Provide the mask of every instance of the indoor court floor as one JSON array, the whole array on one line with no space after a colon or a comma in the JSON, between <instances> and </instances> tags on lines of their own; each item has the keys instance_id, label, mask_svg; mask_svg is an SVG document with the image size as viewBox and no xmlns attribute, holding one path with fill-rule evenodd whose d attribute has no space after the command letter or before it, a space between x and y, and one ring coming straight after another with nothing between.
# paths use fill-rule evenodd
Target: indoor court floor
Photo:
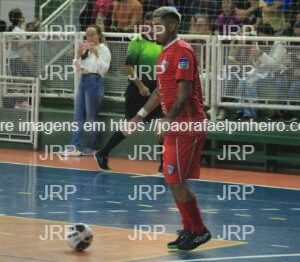
<instances>
[{"instance_id":1,"label":"indoor court floor","mask_svg":"<svg viewBox=\"0 0 300 262\"><path fill-rule=\"evenodd\" d=\"M39 158L43 153L36 152L6 149L0 149L0 262L29 261L60 262L87 261L85 262L113 261L271 261L300 262L300 176L203 168L200 181L190 181L191 188L196 195L202 210L202 216L213 237L210 242L191 252L167 251L166 242L174 240L176 230L181 229L178 211L173 202L169 190L153 195L142 195L139 199L131 200L135 189L143 184L147 188L165 189L164 177L152 174L156 173L157 163L142 161L137 162L113 158L110 163L113 171L108 172L98 171L93 157L70 158L64 161L57 158L43 161ZM84 253L72 252L64 240L57 236L45 238L48 229L77 222L91 225L94 235L94 242ZM64 195L68 190L62 192L63 199L57 196L44 199L45 191L50 185L66 189L70 186L77 191ZM241 189L238 195L227 195L226 201L220 199L225 189ZM132 240L136 233L138 237ZM146 234L145 229L151 231Z\"/></svg>"}]
</instances>

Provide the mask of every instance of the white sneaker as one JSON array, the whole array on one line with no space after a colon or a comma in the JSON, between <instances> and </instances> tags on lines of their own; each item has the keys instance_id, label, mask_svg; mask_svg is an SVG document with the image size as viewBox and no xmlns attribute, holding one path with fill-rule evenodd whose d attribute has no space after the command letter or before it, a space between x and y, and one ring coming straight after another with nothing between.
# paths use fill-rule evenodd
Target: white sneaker
<instances>
[{"instance_id":1,"label":"white sneaker","mask_svg":"<svg viewBox=\"0 0 300 262\"><path fill-rule=\"evenodd\" d=\"M71 148L69 149L64 150L66 151L59 152L60 155L66 157L77 157L81 156L81 151L80 151L75 148Z\"/></svg>"},{"instance_id":2,"label":"white sneaker","mask_svg":"<svg viewBox=\"0 0 300 262\"><path fill-rule=\"evenodd\" d=\"M85 148L81 151L81 155L84 156L93 156L94 155L96 151L91 149L92 148Z\"/></svg>"},{"instance_id":3,"label":"white sneaker","mask_svg":"<svg viewBox=\"0 0 300 262\"><path fill-rule=\"evenodd\" d=\"M30 110L31 108L30 104L26 102L22 102L20 103L16 103L14 107L16 109L26 110Z\"/></svg>"}]
</instances>

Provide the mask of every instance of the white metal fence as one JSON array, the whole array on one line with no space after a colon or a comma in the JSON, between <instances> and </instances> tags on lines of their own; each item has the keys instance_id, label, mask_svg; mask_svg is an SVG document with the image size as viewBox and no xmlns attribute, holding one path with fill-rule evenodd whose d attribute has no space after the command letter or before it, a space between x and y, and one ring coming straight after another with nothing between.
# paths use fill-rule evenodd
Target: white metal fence
<instances>
[{"instance_id":1,"label":"white metal fence","mask_svg":"<svg viewBox=\"0 0 300 262\"><path fill-rule=\"evenodd\" d=\"M5 51L5 49L2 45L4 44L3 38L3 34L1 32L0 34L0 75L3 75L3 63L4 61L3 54L4 56L3 51Z\"/></svg>"},{"instance_id":2,"label":"white metal fence","mask_svg":"<svg viewBox=\"0 0 300 262\"><path fill-rule=\"evenodd\" d=\"M300 40L296 38L252 37L245 36L241 39L231 36L227 38L225 37L193 35L182 35L181 37L192 45L197 55L205 105L212 108L212 120L216 118L216 112L218 107L237 108L246 107L260 109L274 109L283 108L289 110L300 110ZM30 70L25 67L19 68L18 76L31 76L41 78L41 97L52 97L73 98L78 84L79 75L73 72L72 63L79 41L83 39L84 34L73 32L59 34L55 32L37 32L20 34L12 33L4 33L0 38L2 50L2 70L4 75L16 75L17 68L13 68L14 62L11 53L19 55L22 61ZM124 70L127 46L133 34L106 33L107 41L112 54L111 66L105 78L105 97L115 100L124 100L124 95L128 80ZM32 75L27 75L29 70Z\"/></svg>"},{"instance_id":3,"label":"white metal fence","mask_svg":"<svg viewBox=\"0 0 300 262\"><path fill-rule=\"evenodd\" d=\"M75 51L78 46L78 42L83 40L84 34L72 32L61 33L55 32L29 32L20 34L16 33L3 33L2 46L3 55L2 62L4 75L13 75L39 77L41 81L41 97L55 97L68 98L73 97L78 84L79 75L73 72L72 62L75 55ZM116 100L124 100L123 96L128 83L128 78L125 73L124 67L127 49L129 43L134 34L106 33L105 35L108 40L108 46L112 54L112 59L110 68L105 78L105 97ZM183 35L182 38L190 42L197 54L205 98L205 104L209 105L210 98L209 94L210 84L210 44L210 36L195 36ZM21 59L23 66L16 69L14 65L15 56Z\"/></svg>"},{"instance_id":4,"label":"white metal fence","mask_svg":"<svg viewBox=\"0 0 300 262\"><path fill-rule=\"evenodd\" d=\"M79 19L78 19L82 5L81 1L75 0L69 0L61 1L61 5L60 6L55 8L51 14L47 17L44 16L45 11L50 9L51 10L50 6L53 5L54 0L48 0L40 6L39 11L39 20L42 21L41 26L41 30L43 31L47 30L52 26L57 27L59 26L63 28L70 25L74 26L76 29L76 31L80 31Z\"/></svg>"},{"instance_id":5,"label":"white metal fence","mask_svg":"<svg viewBox=\"0 0 300 262\"><path fill-rule=\"evenodd\" d=\"M39 92L40 84L38 78L20 77L4 76L0 76L0 121L1 125L0 134L0 140L2 141L17 142L33 144L34 149L37 149L38 131L33 128L27 126L38 122L39 104Z\"/></svg>"},{"instance_id":6,"label":"white metal fence","mask_svg":"<svg viewBox=\"0 0 300 262\"><path fill-rule=\"evenodd\" d=\"M224 107L247 107L259 109L273 109L300 110L300 38L275 37L255 37L245 36L242 40L237 38L232 37L217 39L216 45L211 47L217 57L215 78L216 100L213 104Z\"/></svg>"},{"instance_id":7,"label":"white metal fence","mask_svg":"<svg viewBox=\"0 0 300 262\"><path fill-rule=\"evenodd\" d=\"M121 33L106 33L105 35L108 40L108 46L110 50L112 55L112 59L110 68L108 72L105 77L105 94L107 98L115 99L122 98L125 92L125 90L128 84L128 78L125 73L124 66L126 58L127 49L130 39L135 36L135 34ZM199 64L199 70L201 77L205 104L209 106L210 96L210 73L209 75L211 63L210 54L211 49L209 48L210 44L210 36L200 36L182 35L181 38L191 43L196 53Z\"/></svg>"},{"instance_id":8,"label":"white metal fence","mask_svg":"<svg viewBox=\"0 0 300 262\"><path fill-rule=\"evenodd\" d=\"M35 77L40 79L42 88L41 93L41 97L60 97L65 98L74 96L74 86L76 82L72 62L74 58L76 37L79 36L75 33L43 32L28 32L20 34L16 33L9 32L3 33L2 42L2 51L3 55L1 63L3 70L3 75L18 76Z\"/></svg>"}]
</instances>

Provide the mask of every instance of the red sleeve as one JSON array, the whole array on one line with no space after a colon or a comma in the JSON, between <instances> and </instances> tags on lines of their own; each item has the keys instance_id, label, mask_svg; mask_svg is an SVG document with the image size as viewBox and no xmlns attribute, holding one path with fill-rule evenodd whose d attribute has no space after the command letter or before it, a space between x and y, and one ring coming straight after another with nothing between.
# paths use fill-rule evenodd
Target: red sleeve
<instances>
[{"instance_id":1,"label":"red sleeve","mask_svg":"<svg viewBox=\"0 0 300 262\"><path fill-rule=\"evenodd\" d=\"M193 81L194 79L195 62L195 57L192 50L191 50L184 48L180 48L182 49L178 50L178 54L175 61L176 61L176 71L175 78L177 81L180 80L188 80Z\"/></svg>"}]
</instances>

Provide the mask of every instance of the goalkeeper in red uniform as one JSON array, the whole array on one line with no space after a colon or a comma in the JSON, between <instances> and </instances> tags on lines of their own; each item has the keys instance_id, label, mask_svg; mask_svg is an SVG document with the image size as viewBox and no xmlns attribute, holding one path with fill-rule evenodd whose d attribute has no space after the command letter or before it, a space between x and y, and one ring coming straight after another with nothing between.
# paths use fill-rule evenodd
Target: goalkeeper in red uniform
<instances>
[{"instance_id":1,"label":"goalkeeper in red uniform","mask_svg":"<svg viewBox=\"0 0 300 262\"><path fill-rule=\"evenodd\" d=\"M201 86L195 53L189 44L184 41L179 39L177 35L181 16L174 7L162 7L154 11L153 25L158 28L162 26L165 29L163 33L157 34L157 43L162 45L164 48L159 57L157 77L158 85L147 102L132 120L137 123L150 114L155 108L161 104L164 113L166 117L160 120L161 127L170 125L184 123L192 127L191 123L200 123L204 124L206 121L206 116L203 109L203 104ZM190 190L186 180L193 178L199 178L200 170L200 160L206 134L205 130L200 132L192 129L182 132L180 130L175 132L169 130L164 133L164 137L163 172L167 183L170 187L181 216L184 229L179 231L179 236L175 241L168 243L168 248L172 249L187 250L191 250L210 240L211 235L202 220L200 212L195 197Z\"/></svg>"}]
</instances>

